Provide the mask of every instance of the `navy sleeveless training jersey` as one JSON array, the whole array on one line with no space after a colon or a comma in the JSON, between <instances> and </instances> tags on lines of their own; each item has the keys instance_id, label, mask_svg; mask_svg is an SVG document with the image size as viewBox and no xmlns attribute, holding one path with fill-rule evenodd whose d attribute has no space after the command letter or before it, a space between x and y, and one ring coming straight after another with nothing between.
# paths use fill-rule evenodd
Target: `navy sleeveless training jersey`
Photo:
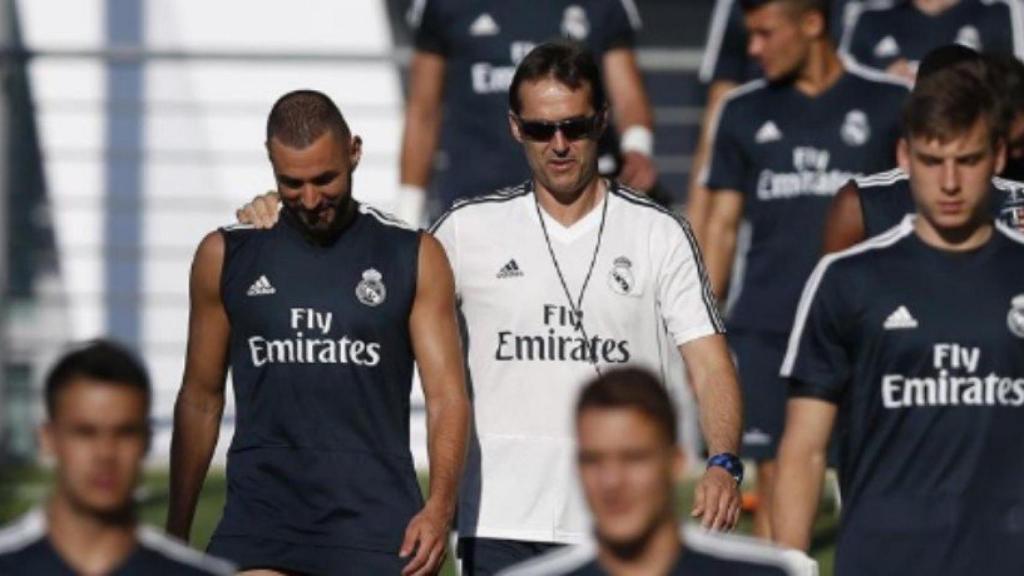
<instances>
[{"instance_id":1,"label":"navy sleeveless training jersey","mask_svg":"<svg viewBox=\"0 0 1024 576\"><path fill-rule=\"evenodd\" d=\"M909 180L905 172L899 168L855 179L851 182L856 188L860 203L866 239L877 235L899 224L906 215L914 213L916 209L910 188ZM992 215L1012 227L1024 230L1024 183L996 177L992 181Z\"/></svg>"},{"instance_id":2,"label":"navy sleeveless training jersey","mask_svg":"<svg viewBox=\"0 0 1024 576\"><path fill-rule=\"evenodd\" d=\"M108 576L227 576L235 573L234 567L226 561L203 554L168 536L151 527L139 526L136 530L137 546ZM0 530L0 576L73 576L77 573L61 556L49 538L45 510L35 509Z\"/></svg>"},{"instance_id":3,"label":"navy sleeveless training jersey","mask_svg":"<svg viewBox=\"0 0 1024 576\"><path fill-rule=\"evenodd\" d=\"M908 216L898 227L847 250L825 257L812 274L802 297L781 375L790 378L790 396L818 398L838 405L839 478L843 497L843 512L836 556L836 575L1024 574L1024 397L1024 265L1024 237L1000 223L984 246L966 253L945 252L925 245L913 231L915 216Z\"/></svg>"},{"instance_id":4,"label":"navy sleeveless training jersey","mask_svg":"<svg viewBox=\"0 0 1024 576\"><path fill-rule=\"evenodd\" d=\"M922 13L910 0L892 2L876 0L864 3L854 16L842 39L841 52L859 63L871 68L883 70L900 59L910 61L914 67L932 48L955 43L965 45L981 52L1013 54L1020 58L1024 57L1024 31L1019 0L962 0L936 16Z\"/></svg>"},{"instance_id":5,"label":"navy sleeveless training jersey","mask_svg":"<svg viewBox=\"0 0 1024 576\"><path fill-rule=\"evenodd\" d=\"M417 50L442 55L446 63L441 145L451 167L438 174L436 187L445 210L457 199L482 195L520 182L530 175L522 148L511 135L508 124L508 89L517 65L538 44L558 38L567 38L582 42L593 51L599 66L604 53L615 48L632 47L635 33L641 26L639 14L633 0L547 0L526 6L505 0L416 0L411 11L411 21L416 28L415 45Z\"/></svg>"},{"instance_id":6,"label":"navy sleeveless training jersey","mask_svg":"<svg viewBox=\"0 0 1024 576\"><path fill-rule=\"evenodd\" d=\"M850 69L827 91L812 99L801 93L790 83L773 84L760 79L740 87L726 95L717 123L712 125L713 143L704 182L712 190L736 190L744 195L744 216L752 226L752 237L740 293L727 323L730 327L779 334L788 333L802 285L819 258L825 217L832 197L849 179L857 175L876 172L893 165L900 131L901 104L908 93L906 87L887 78Z\"/></svg>"},{"instance_id":7,"label":"navy sleeveless training jersey","mask_svg":"<svg viewBox=\"0 0 1024 576\"><path fill-rule=\"evenodd\" d=\"M228 499L215 537L249 536L312 546L341 546L397 553L408 521L423 505L409 448L409 399L413 370L413 355L408 325L416 288L420 236L366 205L359 205L354 220L334 243L324 246L309 243L286 209L276 227L266 231L242 227L223 229L226 247L221 286L223 300L231 325L230 360L238 419L227 462Z\"/></svg>"},{"instance_id":8,"label":"navy sleeveless training jersey","mask_svg":"<svg viewBox=\"0 0 1024 576\"><path fill-rule=\"evenodd\" d=\"M717 0L710 25L704 55L699 73L700 80L705 83L709 83L721 80L741 84L761 77L762 73L756 61L750 58L747 51L748 36L746 31L744 15L738 0ZM830 0L829 31L833 40L837 45L842 36L848 13L852 12L851 7L859 3L855 0Z\"/></svg>"}]
</instances>

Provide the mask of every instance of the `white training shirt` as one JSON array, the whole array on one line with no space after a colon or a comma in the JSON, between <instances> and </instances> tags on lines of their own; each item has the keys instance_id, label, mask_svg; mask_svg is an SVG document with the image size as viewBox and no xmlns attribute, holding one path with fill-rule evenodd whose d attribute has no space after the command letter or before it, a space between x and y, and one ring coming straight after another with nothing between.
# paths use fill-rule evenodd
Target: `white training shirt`
<instances>
[{"instance_id":1,"label":"white training shirt","mask_svg":"<svg viewBox=\"0 0 1024 576\"><path fill-rule=\"evenodd\" d=\"M459 535L532 541L574 543L581 541L589 530L589 521L575 475L573 411L579 388L597 374L589 358L596 355L599 367L638 364L653 370L672 388L681 386L683 375L677 345L724 331L689 224L651 201L612 182L600 205L567 229L538 209L530 182L513 189L459 203L436 223L432 231L445 248L453 269L461 313L465 321L468 374L474 411L474 428L460 496ZM542 213L552 249L575 304L589 271L590 277L582 303L582 332L574 328L574 315L550 253L538 213ZM592 272L591 263L600 234L600 246Z\"/></svg>"}]
</instances>

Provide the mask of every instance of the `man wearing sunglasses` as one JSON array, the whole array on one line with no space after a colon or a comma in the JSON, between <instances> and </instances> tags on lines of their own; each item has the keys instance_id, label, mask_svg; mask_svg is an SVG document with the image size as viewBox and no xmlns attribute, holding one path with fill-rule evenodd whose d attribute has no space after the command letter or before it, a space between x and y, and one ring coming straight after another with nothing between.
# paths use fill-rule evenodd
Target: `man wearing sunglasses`
<instances>
[{"instance_id":1,"label":"man wearing sunglasses","mask_svg":"<svg viewBox=\"0 0 1024 576\"><path fill-rule=\"evenodd\" d=\"M703 431L713 458L698 488L694 513L709 528L730 529L740 513L737 481L743 472L735 454L739 432L740 401L737 384L699 252L688 224L633 191L598 175L598 139L609 121L605 98L593 58L573 44L555 43L538 46L519 65L509 91L509 127L522 147L533 177L521 185L457 204L431 229L452 260L468 344L468 360L476 423L460 497L459 532L463 564L469 574L489 574L558 545L581 542L589 531L588 514L574 474L573 402L584 383L611 367L636 363L658 372L676 393L682 389L681 355L688 365L701 411Z\"/></svg>"},{"instance_id":2,"label":"man wearing sunglasses","mask_svg":"<svg viewBox=\"0 0 1024 576\"><path fill-rule=\"evenodd\" d=\"M634 44L643 24L634 0L547 0L526 5L505 0L414 0L407 15L413 34L414 50L409 71L408 99L401 147L400 180L402 185L396 199L395 215L412 224L435 218L459 199L476 196L520 181L528 175L528 168L502 123L507 104L506 95L516 67L533 47L549 39L563 38L579 42L592 51L602 68L603 86L608 92L616 130L606 130L601 141L601 173L616 174L628 185L644 191L654 188L658 175L653 159L653 114L636 61Z\"/></svg>"},{"instance_id":3,"label":"man wearing sunglasses","mask_svg":"<svg viewBox=\"0 0 1024 576\"><path fill-rule=\"evenodd\" d=\"M458 531L464 575L488 575L559 546L585 540L591 527L574 471L573 405L583 384L609 367L636 364L657 372L673 393L683 393L683 359L699 404L701 424L711 457L697 490L692 514L707 528L730 529L738 522L742 465L735 455L739 438L741 406L738 385L701 257L688 224L644 197L598 174L598 137L606 129L608 116L604 92L593 57L575 44L551 43L538 46L523 59L509 87L509 125L514 137L522 146L533 177L518 186L457 203L430 230L443 246L452 265L464 331L475 422L459 499ZM263 227L276 221L277 199L266 194L238 212L241 220Z\"/></svg>"}]
</instances>

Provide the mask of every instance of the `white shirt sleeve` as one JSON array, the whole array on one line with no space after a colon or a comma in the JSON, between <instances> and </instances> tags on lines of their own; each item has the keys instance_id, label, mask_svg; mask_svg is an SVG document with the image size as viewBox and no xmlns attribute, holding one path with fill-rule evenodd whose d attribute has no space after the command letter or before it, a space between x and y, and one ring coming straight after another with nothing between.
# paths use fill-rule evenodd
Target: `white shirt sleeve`
<instances>
[{"instance_id":1,"label":"white shirt sleeve","mask_svg":"<svg viewBox=\"0 0 1024 576\"><path fill-rule=\"evenodd\" d=\"M661 263L656 270L657 298L663 319L669 332L677 346L701 337L724 332L724 325L719 314L696 241L686 221L667 216L656 226L652 227L652 249L654 256L652 261Z\"/></svg>"}]
</instances>

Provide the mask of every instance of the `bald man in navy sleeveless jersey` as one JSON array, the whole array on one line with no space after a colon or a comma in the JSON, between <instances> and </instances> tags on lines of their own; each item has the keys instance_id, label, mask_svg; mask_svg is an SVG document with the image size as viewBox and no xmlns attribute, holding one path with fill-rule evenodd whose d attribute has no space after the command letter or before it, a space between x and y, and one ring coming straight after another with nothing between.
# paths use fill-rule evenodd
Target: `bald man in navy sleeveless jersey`
<instances>
[{"instance_id":1,"label":"bald man in navy sleeveless jersey","mask_svg":"<svg viewBox=\"0 0 1024 576\"><path fill-rule=\"evenodd\" d=\"M361 144L331 100L316 91L296 91L283 96L272 109L267 126L267 148L284 206L280 223L268 231L236 226L212 232L201 242L193 264L188 358L176 409L172 449L169 530L182 537L188 536L197 497L217 439L224 399L225 371L231 367L237 408L236 430L227 457L228 498L209 548L239 564L240 569L302 574L433 574L442 561L466 448L469 410L457 329L452 274L442 247L434 240L351 198L352 174L360 158ZM431 483L429 498L423 502L409 449L409 411L414 359L418 364L426 400Z\"/></svg>"}]
</instances>

